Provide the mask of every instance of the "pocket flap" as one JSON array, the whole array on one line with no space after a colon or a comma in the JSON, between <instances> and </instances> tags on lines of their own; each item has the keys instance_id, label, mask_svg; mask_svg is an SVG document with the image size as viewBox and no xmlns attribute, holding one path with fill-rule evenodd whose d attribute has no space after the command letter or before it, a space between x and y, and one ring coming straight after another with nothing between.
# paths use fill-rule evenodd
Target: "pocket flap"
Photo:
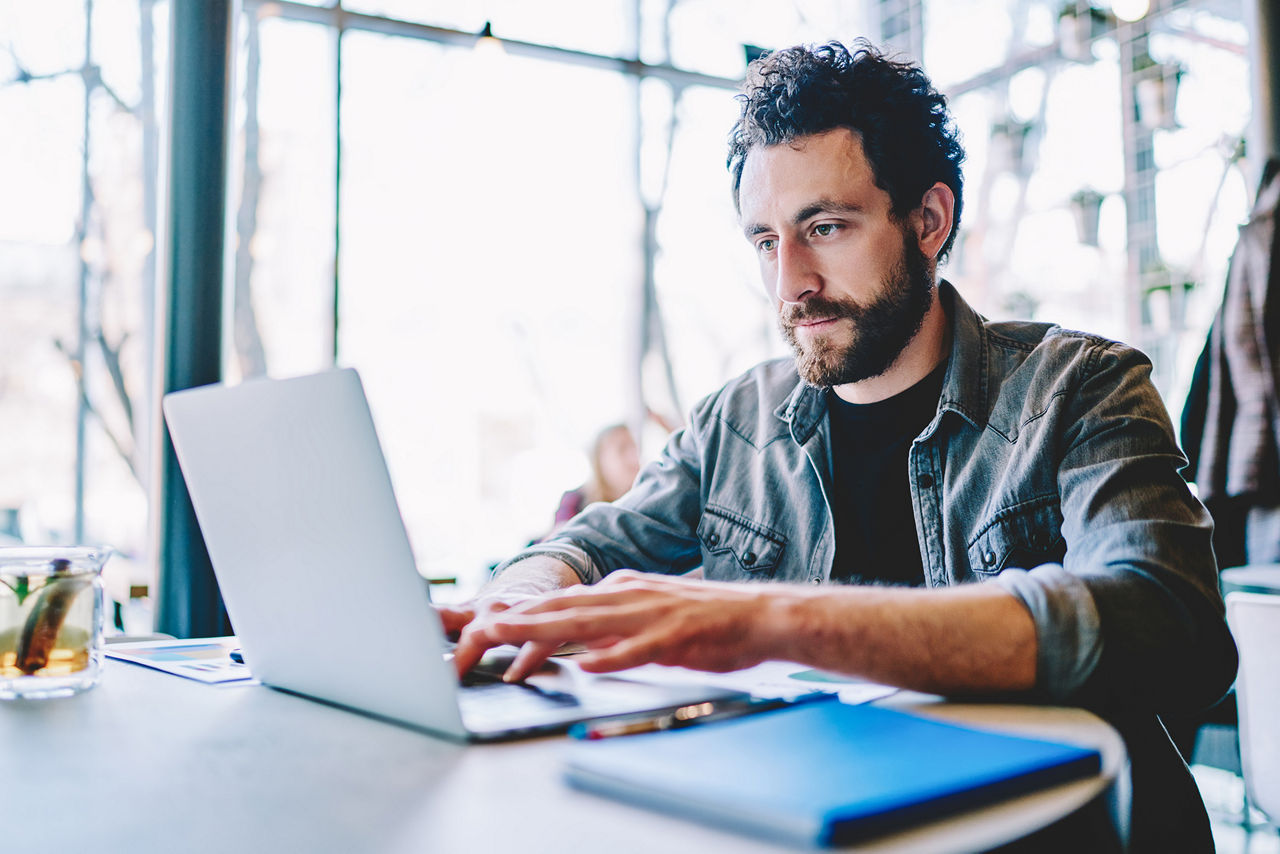
<instances>
[{"instance_id":1,"label":"pocket flap","mask_svg":"<svg viewBox=\"0 0 1280 854\"><path fill-rule=\"evenodd\" d=\"M1009 567L1030 569L1045 563L1061 562L1065 556L1066 545L1061 533L1062 517L1057 496L1012 507L996 514L970 543L967 550L971 570L979 575L994 575Z\"/></svg>"},{"instance_id":2,"label":"pocket flap","mask_svg":"<svg viewBox=\"0 0 1280 854\"><path fill-rule=\"evenodd\" d=\"M730 552L741 569L748 572L772 571L777 567L785 547L785 539L782 535L722 508L707 505L697 530L697 534L705 551L719 556Z\"/></svg>"}]
</instances>

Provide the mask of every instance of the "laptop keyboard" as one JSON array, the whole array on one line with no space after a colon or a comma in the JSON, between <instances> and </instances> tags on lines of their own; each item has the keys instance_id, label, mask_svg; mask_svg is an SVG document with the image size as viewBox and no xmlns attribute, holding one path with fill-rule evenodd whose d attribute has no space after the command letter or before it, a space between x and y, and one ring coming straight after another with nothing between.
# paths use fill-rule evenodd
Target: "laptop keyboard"
<instances>
[{"instance_id":1,"label":"laptop keyboard","mask_svg":"<svg viewBox=\"0 0 1280 854\"><path fill-rule=\"evenodd\" d=\"M560 710L581 705L577 698L567 693L542 689L534 685L505 683L495 676L492 681L484 680L484 673L478 681L468 681L473 674L468 674L459 693L459 703L463 718L469 726L478 728L511 720L516 720L553 710Z\"/></svg>"}]
</instances>

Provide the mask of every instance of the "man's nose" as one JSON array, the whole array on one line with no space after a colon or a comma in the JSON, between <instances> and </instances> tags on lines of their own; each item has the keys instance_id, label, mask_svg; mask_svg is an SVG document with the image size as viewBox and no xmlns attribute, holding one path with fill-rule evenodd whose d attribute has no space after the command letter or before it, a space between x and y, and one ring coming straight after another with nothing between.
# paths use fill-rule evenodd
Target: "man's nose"
<instances>
[{"instance_id":1,"label":"man's nose","mask_svg":"<svg viewBox=\"0 0 1280 854\"><path fill-rule=\"evenodd\" d=\"M798 302L817 293L821 286L821 279L813 263L813 258L807 247L795 242L781 240L777 250L777 277L776 282L777 298L782 302Z\"/></svg>"}]
</instances>

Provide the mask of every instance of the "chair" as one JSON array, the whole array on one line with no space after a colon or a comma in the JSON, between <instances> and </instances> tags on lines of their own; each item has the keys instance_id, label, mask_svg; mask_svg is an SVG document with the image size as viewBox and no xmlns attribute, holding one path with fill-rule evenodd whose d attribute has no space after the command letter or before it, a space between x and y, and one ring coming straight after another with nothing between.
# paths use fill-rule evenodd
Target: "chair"
<instances>
[{"instance_id":1,"label":"chair","mask_svg":"<svg viewBox=\"0 0 1280 854\"><path fill-rule=\"evenodd\" d=\"M1275 724L1280 717L1280 595L1233 592L1226 596L1227 619L1239 649L1240 663L1235 690L1238 704L1240 748L1246 799L1265 816L1273 829L1280 829L1280 728Z\"/></svg>"}]
</instances>

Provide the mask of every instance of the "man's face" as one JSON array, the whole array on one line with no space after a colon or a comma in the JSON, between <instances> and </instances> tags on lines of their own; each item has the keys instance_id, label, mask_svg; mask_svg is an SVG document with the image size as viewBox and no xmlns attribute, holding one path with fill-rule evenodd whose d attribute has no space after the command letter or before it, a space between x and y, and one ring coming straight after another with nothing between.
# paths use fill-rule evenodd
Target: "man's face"
<instances>
[{"instance_id":1,"label":"man's face","mask_svg":"<svg viewBox=\"0 0 1280 854\"><path fill-rule=\"evenodd\" d=\"M745 159L739 196L743 229L756 250L765 284L779 312L779 326L796 353L799 372L813 386L836 386L884 374L918 331L934 297L933 271L907 223L892 219L889 193L877 187L859 137L845 128L798 139L794 144L754 148Z\"/></svg>"}]
</instances>

